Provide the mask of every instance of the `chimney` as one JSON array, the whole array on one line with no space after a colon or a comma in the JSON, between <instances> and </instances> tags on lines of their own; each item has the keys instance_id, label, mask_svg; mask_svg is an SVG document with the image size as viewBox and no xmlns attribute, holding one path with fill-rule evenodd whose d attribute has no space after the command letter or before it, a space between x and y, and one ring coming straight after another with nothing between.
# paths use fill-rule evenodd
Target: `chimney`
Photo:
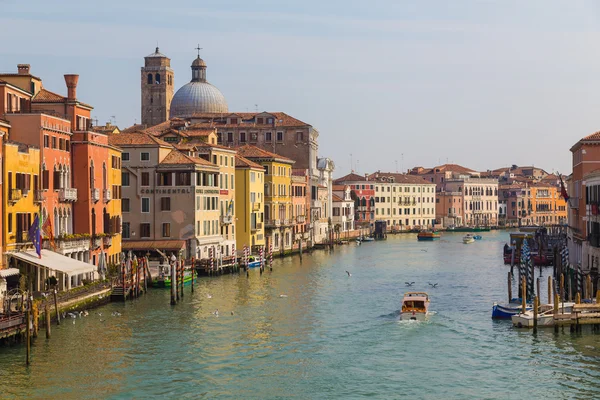
<instances>
[{"instance_id":1,"label":"chimney","mask_svg":"<svg viewBox=\"0 0 600 400\"><path fill-rule=\"evenodd\" d=\"M64 77L68 90L68 100L75 100L76 98L76 90L79 77L79 75L75 74L65 74Z\"/></svg>"},{"instance_id":2,"label":"chimney","mask_svg":"<svg viewBox=\"0 0 600 400\"><path fill-rule=\"evenodd\" d=\"M30 73L30 64L18 64L17 66L19 76L20 75L29 75Z\"/></svg>"},{"instance_id":3,"label":"chimney","mask_svg":"<svg viewBox=\"0 0 600 400\"><path fill-rule=\"evenodd\" d=\"M368 173L365 173L365 180L368 181L368 177L369 177Z\"/></svg>"}]
</instances>

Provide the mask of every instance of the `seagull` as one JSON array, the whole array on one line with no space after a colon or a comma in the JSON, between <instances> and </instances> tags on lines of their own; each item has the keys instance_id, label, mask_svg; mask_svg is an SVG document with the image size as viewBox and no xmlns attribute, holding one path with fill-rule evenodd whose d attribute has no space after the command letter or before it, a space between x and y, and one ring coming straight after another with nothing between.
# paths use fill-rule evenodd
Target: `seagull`
<instances>
[{"instance_id":1,"label":"seagull","mask_svg":"<svg viewBox=\"0 0 600 400\"><path fill-rule=\"evenodd\" d=\"M413 285L415 282L405 282L406 286L410 286L409 287Z\"/></svg>"},{"instance_id":2,"label":"seagull","mask_svg":"<svg viewBox=\"0 0 600 400\"><path fill-rule=\"evenodd\" d=\"M234 315L234 311L231 311L231 315Z\"/></svg>"},{"instance_id":3,"label":"seagull","mask_svg":"<svg viewBox=\"0 0 600 400\"><path fill-rule=\"evenodd\" d=\"M288 296L284 294L280 294L279 297L282 298L287 298Z\"/></svg>"},{"instance_id":4,"label":"seagull","mask_svg":"<svg viewBox=\"0 0 600 400\"><path fill-rule=\"evenodd\" d=\"M345 271L348 275L348 277L351 277L352 275L349 271Z\"/></svg>"},{"instance_id":5,"label":"seagull","mask_svg":"<svg viewBox=\"0 0 600 400\"><path fill-rule=\"evenodd\" d=\"M428 283L431 287L436 288L438 284L438 283L433 284L428 282Z\"/></svg>"},{"instance_id":6,"label":"seagull","mask_svg":"<svg viewBox=\"0 0 600 400\"><path fill-rule=\"evenodd\" d=\"M102 316L102 313L98 313L99 316Z\"/></svg>"},{"instance_id":7,"label":"seagull","mask_svg":"<svg viewBox=\"0 0 600 400\"><path fill-rule=\"evenodd\" d=\"M73 319L73 324L75 324L75 321Z\"/></svg>"},{"instance_id":8,"label":"seagull","mask_svg":"<svg viewBox=\"0 0 600 400\"><path fill-rule=\"evenodd\" d=\"M212 295L208 294L207 293L207 298L210 299L212 298Z\"/></svg>"},{"instance_id":9,"label":"seagull","mask_svg":"<svg viewBox=\"0 0 600 400\"><path fill-rule=\"evenodd\" d=\"M218 317L219 313L218 309L216 309L213 313L214 315Z\"/></svg>"},{"instance_id":10,"label":"seagull","mask_svg":"<svg viewBox=\"0 0 600 400\"><path fill-rule=\"evenodd\" d=\"M425 252L429 252L428 251L427 249L421 249L421 251Z\"/></svg>"}]
</instances>

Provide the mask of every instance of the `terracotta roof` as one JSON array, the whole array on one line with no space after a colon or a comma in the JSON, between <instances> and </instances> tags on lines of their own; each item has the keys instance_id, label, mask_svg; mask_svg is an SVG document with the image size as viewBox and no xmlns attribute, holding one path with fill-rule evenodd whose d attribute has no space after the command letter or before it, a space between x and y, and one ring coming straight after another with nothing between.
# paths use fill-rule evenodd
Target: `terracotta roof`
<instances>
[{"instance_id":1,"label":"terracotta roof","mask_svg":"<svg viewBox=\"0 0 600 400\"><path fill-rule=\"evenodd\" d=\"M253 158L274 159L281 160L285 162L289 162L293 163L296 162L288 158L259 148L255 146L249 145L246 145L235 148L240 155L244 157L252 159Z\"/></svg>"},{"instance_id":2,"label":"terracotta roof","mask_svg":"<svg viewBox=\"0 0 600 400\"><path fill-rule=\"evenodd\" d=\"M332 190L335 191L341 191L345 190L346 185L338 185L334 184L333 186L332 184Z\"/></svg>"},{"instance_id":3,"label":"terracotta roof","mask_svg":"<svg viewBox=\"0 0 600 400\"><path fill-rule=\"evenodd\" d=\"M186 155L181 152L177 150L172 150L158 165L183 165L198 164L208 166L216 167L217 166L203 159Z\"/></svg>"},{"instance_id":4,"label":"terracotta roof","mask_svg":"<svg viewBox=\"0 0 600 400\"><path fill-rule=\"evenodd\" d=\"M32 98L31 102L42 103L46 103L63 102L67 99L65 97L56 93L47 90L43 88Z\"/></svg>"},{"instance_id":5,"label":"terracotta roof","mask_svg":"<svg viewBox=\"0 0 600 400\"><path fill-rule=\"evenodd\" d=\"M138 132L130 133L126 133L122 132L114 135L108 135L108 140L110 145L119 146L151 145L157 145L169 147L174 147L160 139L148 134Z\"/></svg>"},{"instance_id":6,"label":"terracotta roof","mask_svg":"<svg viewBox=\"0 0 600 400\"><path fill-rule=\"evenodd\" d=\"M600 131L598 131L583 138L581 141L599 141L600 139Z\"/></svg>"},{"instance_id":7,"label":"terracotta roof","mask_svg":"<svg viewBox=\"0 0 600 400\"><path fill-rule=\"evenodd\" d=\"M190 144L193 144L199 150L203 149L216 148L225 150L236 151L236 149L231 147L221 145L217 144L212 144L204 142L195 142L190 142Z\"/></svg>"},{"instance_id":8,"label":"terracotta roof","mask_svg":"<svg viewBox=\"0 0 600 400\"><path fill-rule=\"evenodd\" d=\"M433 168L433 170L438 169L445 171L457 172L472 173L477 171L462 166L457 164L442 164L444 165L437 166Z\"/></svg>"},{"instance_id":9,"label":"terracotta roof","mask_svg":"<svg viewBox=\"0 0 600 400\"><path fill-rule=\"evenodd\" d=\"M144 132L150 134L157 136L166 131L169 131L171 128L171 122L169 121L165 121L161 123L150 127L144 128ZM144 126L142 125L137 125L140 126Z\"/></svg>"},{"instance_id":10,"label":"terracotta roof","mask_svg":"<svg viewBox=\"0 0 600 400\"><path fill-rule=\"evenodd\" d=\"M374 181L386 183L391 183L379 180L383 177L386 178L393 177L394 179L393 183L408 184L424 184L435 185L435 183L426 180L417 175L413 175L397 173L381 172L377 172L369 176L369 180Z\"/></svg>"},{"instance_id":11,"label":"terracotta roof","mask_svg":"<svg viewBox=\"0 0 600 400\"><path fill-rule=\"evenodd\" d=\"M236 155L235 160L235 167L238 168L251 168L264 169L261 165L254 162L242 156L238 155Z\"/></svg>"},{"instance_id":12,"label":"terracotta roof","mask_svg":"<svg viewBox=\"0 0 600 400\"><path fill-rule=\"evenodd\" d=\"M344 201L343 198L342 198L335 194L332 194L332 201L335 202L342 202Z\"/></svg>"},{"instance_id":13,"label":"terracotta roof","mask_svg":"<svg viewBox=\"0 0 600 400\"><path fill-rule=\"evenodd\" d=\"M174 147L179 150L192 150L196 149L196 146L194 144L188 143L179 143L177 144L173 144Z\"/></svg>"},{"instance_id":14,"label":"terracotta roof","mask_svg":"<svg viewBox=\"0 0 600 400\"><path fill-rule=\"evenodd\" d=\"M143 124L135 124L133 125L122 130L121 129L121 133L122 133L143 132L146 128L147 127Z\"/></svg>"},{"instance_id":15,"label":"terracotta roof","mask_svg":"<svg viewBox=\"0 0 600 400\"><path fill-rule=\"evenodd\" d=\"M274 126L308 126L310 125L283 112L237 112L233 113L199 113L193 114L192 118L196 119L200 118L213 120L218 127L219 126L224 125L228 116L237 117L242 119L242 124L231 124L226 127L242 127L250 125L263 126L273 126L273 124L256 124L256 119L254 118L264 113L265 123L267 118L269 118L269 114L274 117ZM221 125L218 121L214 121L221 119L224 121Z\"/></svg>"},{"instance_id":16,"label":"terracotta roof","mask_svg":"<svg viewBox=\"0 0 600 400\"><path fill-rule=\"evenodd\" d=\"M359 175L358 175L353 172L349 174L340 178L334 180L334 183L337 184L345 182L366 181L368 180L363 176Z\"/></svg>"}]
</instances>

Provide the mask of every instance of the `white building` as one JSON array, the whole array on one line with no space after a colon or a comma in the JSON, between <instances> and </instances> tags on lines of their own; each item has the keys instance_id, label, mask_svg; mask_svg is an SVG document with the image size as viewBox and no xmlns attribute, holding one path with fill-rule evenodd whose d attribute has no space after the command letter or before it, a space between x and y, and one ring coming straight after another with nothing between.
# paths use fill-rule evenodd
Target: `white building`
<instances>
[{"instance_id":1,"label":"white building","mask_svg":"<svg viewBox=\"0 0 600 400\"><path fill-rule=\"evenodd\" d=\"M339 237L343 239L346 237L349 232L354 230L354 202L351 197L351 190L349 185L333 185L333 199L332 203L333 205L332 222L335 231L337 226L339 230Z\"/></svg>"}]
</instances>

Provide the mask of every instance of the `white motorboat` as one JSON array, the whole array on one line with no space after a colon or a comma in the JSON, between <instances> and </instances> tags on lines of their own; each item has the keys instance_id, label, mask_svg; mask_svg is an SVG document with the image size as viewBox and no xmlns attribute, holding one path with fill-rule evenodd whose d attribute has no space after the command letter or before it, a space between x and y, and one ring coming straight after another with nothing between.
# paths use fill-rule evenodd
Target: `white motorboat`
<instances>
[{"instance_id":1,"label":"white motorboat","mask_svg":"<svg viewBox=\"0 0 600 400\"><path fill-rule=\"evenodd\" d=\"M475 239L473 235L469 234L468 234L463 237L463 243L467 244L475 242Z\"/></svg>"},{"instance_id":2,"label":"white motorboat","mask_svg":"<svg viewBox=\"0 0 600 400\"><path fill-rule=\"evenodd\" d=\"M428 294L424 292L407 292L404 296L401 309L400 320L413 320L422 321L427 319L429 315L429 311L428 311L430 302Z\"/></svg>"},{"instance_id":3,"label":"white motorboat","mask_svg":"<svg viewBox=\"0 0 600 400\"><path fill-rule=\"evenodd\" d=\"M554 308L553 304L544 304L539 306L537 322L538 327L549 326L553 326L553 322ZM511 316L513 326L519 328L533 328L534 322L534 312L531 308L524 313L519 313ZM565 302L563 307L563 303L561 302L558 308L558 314L571 313L575 303L571 302Z\"/></svg>"}]
</instances>

